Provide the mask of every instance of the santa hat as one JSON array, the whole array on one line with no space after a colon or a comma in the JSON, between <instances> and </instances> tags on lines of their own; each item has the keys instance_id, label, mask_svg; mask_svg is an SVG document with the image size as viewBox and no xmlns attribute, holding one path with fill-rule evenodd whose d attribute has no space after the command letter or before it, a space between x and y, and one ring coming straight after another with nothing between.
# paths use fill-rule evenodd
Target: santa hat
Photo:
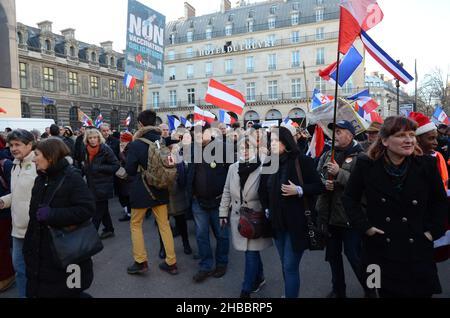
<instances>
[{"instance_id":1,"label":"santa hat","mask_svg":"<svg viewBox=\"0 0 450 318\"><path fill-rule=\"evenodd\" d=\"M431 122L429 118L421 113L415 112L411 112L409 116L410 119L418 123L418 127L416 131L416 135L419 136L425 134L429 132L437 129L435 124Z\"/></svg>"}]
</instances>

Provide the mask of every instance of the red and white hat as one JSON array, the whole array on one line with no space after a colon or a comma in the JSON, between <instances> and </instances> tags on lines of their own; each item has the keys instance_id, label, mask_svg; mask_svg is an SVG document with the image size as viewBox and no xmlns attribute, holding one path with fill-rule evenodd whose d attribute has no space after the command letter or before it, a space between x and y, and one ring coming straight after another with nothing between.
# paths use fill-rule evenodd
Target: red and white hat
<instances>
[{"instance_id":1,"label":"red and white hat","mask_svg":"<svg viewBox=\"0 0 450 318\"><path fill-rule=\"evenodd\" d=\"M409 116L410 119L418 123L418 127L416 131L416 135L419 136L434 130L438 130L435 124L431 122L429 118L421 113L415 112L411 112Z\"/></svg>"}]
</instances>

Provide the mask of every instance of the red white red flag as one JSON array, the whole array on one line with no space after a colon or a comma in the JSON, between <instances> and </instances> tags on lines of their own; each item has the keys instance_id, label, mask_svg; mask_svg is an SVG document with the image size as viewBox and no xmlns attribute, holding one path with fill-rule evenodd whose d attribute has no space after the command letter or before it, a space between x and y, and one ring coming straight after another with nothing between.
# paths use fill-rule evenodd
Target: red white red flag
<instances>
[{"instance_id":1,"label":"red white red flag","mask_svg":"<svg viewBox=\"0 0 450 318\"><path fill-rule=\"evenodd\" d=\"M211 79L209 83L207 93L205 99L206 102L211 104L221 109L233 112L239 115L242 115L243 111L246 101L243 95L239 92L230 88L223 84L215 80Z\"/></svg>"}]
</instances>

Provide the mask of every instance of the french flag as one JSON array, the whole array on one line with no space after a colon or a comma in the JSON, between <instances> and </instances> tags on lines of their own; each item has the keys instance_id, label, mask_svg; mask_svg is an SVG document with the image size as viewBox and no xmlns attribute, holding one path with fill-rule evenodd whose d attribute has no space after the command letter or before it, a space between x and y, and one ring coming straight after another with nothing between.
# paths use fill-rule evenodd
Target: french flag
<instances>
[{"instance_id":1,"label":"french flag","mask_svg":"<svg viewBox=\"0 0 450 318\"><path fill-rule=\"evenodd\" d=\"M236 119L230 115L225 111L224 110L220 110L218 119L220 123L224 123L228 125L231 125L236 122Z\"/></svg>"},{"instance_id":2,"label":"french flag","mask_svg":"<svg viewBox=\"0 0 450 318\"><path fill-rule=\"evenodd\" d=\"M185 128L190 128L192 127L192 123L190 121L185 118L181 116L180 118L182 126L183 124Z\"/></svg>"},{"instance_id":3,"label":"french flag","mask_svg":"<svg viewBox=\"0 0 450 318\"><path fill-rule=\"evenodd\" d=\"M376 110L379 106L379 104L374 100L371 97L368 89L366 89L354 95L347 97L348 100L356 101L355 108L355 109L358 113L361 109L367 113L371 113L371 112ZM360 116L363 117L365 116Z\"/></svg>"},{"instance_id":4,"label":"french flag","mask_svg":"<svg viewBox=\"0 0 450 318\"><path fill-rule=\"evenodd\" d=\"M405 84L407 84L415 79L399 64L392 58L371 38L370 38L366 32L362 31L361 34L361 39L366 49L373 58L381 65L391 74L400 81Z\"/></svg>"},{"instance_id":5,"label":"french flag","mask_svg":"<svg viewBox=\"0 0 450 318\"><path fill-rule=\"evenodd\" d=\"M178 128L181 124L181 123L178 119L173 116L167 115L169 128L170 131L174 131L178 129Z\"/></svg>"},{"instance_id":6,"label":"french flag","mask_svg":"<svg viewBox=\"0 0 450 318\"><path fill-rule=\"evenodd\" d=\"M136 78L128 74L125 74L123 83L128 89L133 90L136 84Z\"/></svg>"},{"instance_id":7,"label":"french flag","mask_svg":"<svg viewBox=\"0 0 450 318\"><path fill-rule=\"evenodd\" d=\"M382 21L384 15L376 0L341 0L340 11L340 23L339 46L339 53L346 54L352 46L357 37L360 35L361 31L368 31Z\"/></svg>"},{"instance_id":8,"label":"french flag","mask_svg":"<svg viewBox=\"0 0 450 318\"><path fill-rule=\"evenodd\" d=\"M450 121L447 115L442 108L443 107L437 106L436 107L435 111L433 114L433 118L435 118L438 122L443 123L447 125L450 125Z\"/></svg>"},{"instance_id":9,"label":"french flag","mask_svg":"<svg viewBox=\"0 0 450 318\"><path fill-rule=\"evenodd\" d=\"M309 151L308 149L307 155L309 155L312 159L319 158L322 154L324 149L325 143L325 139L323 129L318 125L316 125L315 132L310 144Z\"/></svg>"},{"instance_id":10,"label":"french flag","mask_svg":"<svg viewBox=\"0 0 450 318\"><path fill-rule=\"evenodd\" d=\"M129 115L126 119L125 123L126 127L129 127L131 123L131 115Z\"/></svg>"},{"instance_id":11,"label":"french flag","mask_svg":"<svg viewBox=\"0 0 450 318\"><path fill-rule=\"evenodd\" d=\"M312 110L314 110L322 106L324 106L328 104L335 99L334 98L333 96L327 96L323 94L317 89L315 89L313 94L312 103Z\"/></svg>"},{"instance_id":12,"label":"french flag","mask_svg":"<svg viewBox=\"0 0 450 318\"><path fill-rule=\"evenodd\" d=\"M342 60L340 64L339 73L339 85L342 87L352 75L356 70L363 60L363 58L356 48L353 45L348 52ZM319 76L328 81L332 79L336 82L336 76L337 62L335 62L329 66L325 69L319 71Z\"/></svg>"},{"instance_id":13,"label":"french flag","mask_svg":"<svg viewBox=\"0 0 450 318\"><path fill-rule=\"evenodd\" d=\"M215 121L215 115L210 112L201 109L197 106L195 106L194 109L194 121L196 122L201 121L206 122L210 124Z\"/></svg>"},{"instance_id":14,"label":"french flag","mask_svg":"<svg viewBox=\"0 0 450 318\"><path fill-rule=\"evenodd\" d=\"M230 88L223 84L215 80L211 79L209 83L208 88L205 99L206 102L211 104L219 108L229 111L233 112L239 115L242 115L243 111L246 101L243 95L239 92Z\"/></svg>"}]
</instances>

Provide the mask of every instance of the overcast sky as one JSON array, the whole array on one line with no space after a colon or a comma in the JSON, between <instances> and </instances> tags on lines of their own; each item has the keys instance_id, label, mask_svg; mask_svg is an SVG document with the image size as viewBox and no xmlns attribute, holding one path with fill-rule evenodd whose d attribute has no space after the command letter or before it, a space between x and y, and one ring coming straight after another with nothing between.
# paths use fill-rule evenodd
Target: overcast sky
<instances>
[{"instance_id":1,"label":"overcast sky","mask_svg":"<svg viewBox=\"0 0 450 318\"><path fill-rule=\"evenodd\" d=\"M414 76L414 58L418 60L419 79L434 68L439 66L446 75L450 68L450 43L449 39L450 25L450 0L378 0L380 6L384 12L385 18L381 23L369 32L372 38L389 54L395 59L400 59L405 65L406 70ZM53 31L57 33L66 28L70 27L76 29L76 38L81 41L94 44L109 40L113 41L115 50L121 52L125 47L127 0L21 0L16 0L17 12L17 21L34 27L40 21L49 20L53 22ZM196 14L201 15L220 11L220 0L139 0L144 4L164 14L167 22L175 20L184 15L184 8L183 3L187 1L196 8ZM368 71L378 71L387 73L368 55L366 66ZM406 89L410 90L415 86L412 84ZM238 1L232 0L233 7ZM260 2L254 0L250 2Z\"/></svg>"}]
</instances>

